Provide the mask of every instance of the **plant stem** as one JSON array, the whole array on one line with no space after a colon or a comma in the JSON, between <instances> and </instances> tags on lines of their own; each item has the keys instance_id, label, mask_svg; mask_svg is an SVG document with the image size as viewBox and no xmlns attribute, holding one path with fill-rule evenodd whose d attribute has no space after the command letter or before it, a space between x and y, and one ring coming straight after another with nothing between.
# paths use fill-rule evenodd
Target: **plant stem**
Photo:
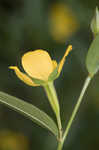
<instances>
[{"instance_id":1,"label":"plant stem","mask_svg":"<svg viewBox=\"0 0 99 150\"><path fill-rule=\"evenodd\" d=\"M56 116L58 126L59 132L59 134L58 139L61 140L62 138L62 128L60 114L60 109L58 99L54 85L52 81L50 82L48 82L44 87L45 90L49 101L54 112Z\"/></svg>"},{"instance_id":2,"label":"plant stem","mask_svg":"<svg viewBox=\"0 0 99 150\"><path fill-rule=\"evenodd\" d=\"M63 141L59 141L57 150L62 150L63 145Z\"/></svg>"},{"instance_id":3,"label":"plant stem","mask_svg":"<svg viewBox=\"0 0 99 150\"><path fill-rule=\"evenodd\" d=\"M76 115L78 110L81 103L86 90L91 80L91 78L89 75L85 81L83 88L79 97L74 109L71 116L66 128L66 129L63 136L62 142L64 143L64 141L67 137L68 134L73 121ZM57 149L60 150L62 149Z\"/></svg>"}]
</instances>

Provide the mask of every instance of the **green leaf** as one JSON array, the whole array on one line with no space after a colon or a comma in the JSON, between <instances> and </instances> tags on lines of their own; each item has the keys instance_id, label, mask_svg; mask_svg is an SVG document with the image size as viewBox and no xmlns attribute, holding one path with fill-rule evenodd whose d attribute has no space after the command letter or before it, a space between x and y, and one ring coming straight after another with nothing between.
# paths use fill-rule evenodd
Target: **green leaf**
<instances>
[{"instance_id":1,"label":"green leaf","mask_svg":"<svg viewBox=\"0 0 99 150\"><path fill-rule=\"evenodd\" d=\"M23 101L23 100L20 99L13 96L7 94L3 92L0 92L0 103L1 103L18 112L27 117L34 122L43 127L48 129L49 130L56 136L58 136L58 129L56 125L52 119L44 112L39 109L31 104L28 103Z\"/></svg>"},{"instance_id":2,"label":"green leaf","mask_svg":"<svg viewBox=\"0 0 99 150\"><path fill-rule=\"evenodd\" d=\"M95 75L93 74L96 74L99 69L99 34L98 34L93 41L88 51L87 57L86 60L86 66L90 75L93 76Z\"/></svg>"}]
</instances>

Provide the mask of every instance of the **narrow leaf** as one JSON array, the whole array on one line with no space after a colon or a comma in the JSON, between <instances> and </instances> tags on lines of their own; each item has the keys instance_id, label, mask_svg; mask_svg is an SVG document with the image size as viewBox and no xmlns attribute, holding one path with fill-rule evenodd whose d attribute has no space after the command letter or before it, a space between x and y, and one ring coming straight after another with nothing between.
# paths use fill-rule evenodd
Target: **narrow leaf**
<instances>
[{"instance_id":1,"label":"narrow leaf","mask_svg":"<svg viewBox=\"0 0 99 150\"><path fill-rule=\"evenodd\" d=\"M39 109L31 104L28 103L20 99L13 96L7 94L3 92L0 92L0 103L1 103L18 112L27 117L34 122L43 127L48 129L49 130L56 136L58 135L58 129L56 125L52 119L44 112Z\"/></svg>"},{"instance_id":2,"label":"narrow leaf","mask_svg":"<svg viewBox=\"0 0 99 150\"><path fill-rule=\"evenodd\" d=\"M93 41L88 51L87 57L86 60L86 66L90 75L92 76L97 73L97 72L99 69L99 34L98 34Z\"/></svg>"}]
</instances>

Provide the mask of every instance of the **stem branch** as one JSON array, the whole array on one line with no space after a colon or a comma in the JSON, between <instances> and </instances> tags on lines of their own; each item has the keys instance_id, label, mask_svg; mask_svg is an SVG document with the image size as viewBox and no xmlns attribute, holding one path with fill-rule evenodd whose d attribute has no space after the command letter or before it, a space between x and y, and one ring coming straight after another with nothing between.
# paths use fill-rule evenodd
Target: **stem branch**
<instances>
[{"instance_id":1,"label":"stem branch","mask_svg":"<svg viewBox=\"0 0 99 150\"><path fill-rule=\"evenodd\" d=\"M91 78L89 75L85 81L83 88L79 97L74 109L71 116L66 128L65 133L64 131L63 139L62 140L64 144L64 141L67 137L68 134L73 121L76 115L78 110L81 103L86 90L91 80ZM60 148L59 150L61 150Z\"/></svg>"}]
</instances>

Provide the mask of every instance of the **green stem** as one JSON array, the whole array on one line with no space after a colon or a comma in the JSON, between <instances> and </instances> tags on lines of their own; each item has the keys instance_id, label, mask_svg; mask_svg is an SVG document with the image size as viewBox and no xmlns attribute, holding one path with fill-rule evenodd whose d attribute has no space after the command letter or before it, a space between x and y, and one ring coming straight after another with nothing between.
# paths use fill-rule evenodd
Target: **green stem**
<instances>
[{"instance_id":1,"label":"green stem","mask_svg":"<svg viewBox=\"0 0 99 150\"><path fill-rule=\"evenodd\" d=\"M62 139L62 128L60 114L60 109L58 99L54 85L52 81L50 82L49 82L45 85L44 86L45 91L47 95L49 101L54 112L56 116L59 130L59 137L58 138L59 140Z\"/></svg>"},{"instance_id":2,"label":"green stem","mask_svg":"<svg viewBox=\"0 0 99 150\"><path fill-rule=\"evenodd\" d=\"M71 116L66 128L65 133L64 131L63 139L62 140L64 144L64 141L67 137L68 134L73 121L76 115L78 110L81 103L86 90L91 80L91 78L89 75L85 81L83 88L79 97L74 109ZM60 148L59 150L61 150Z\"/></svg>"},{"instance_id":3,"label":"green stem","mask_svg":"<svg viewBox=\"0 0 99 150\"><path fill-rule=\"evenodd\" d=\"M62 150L63 145L63 141L59 141L57 150Z\"/></svg>"}]
</instances>

